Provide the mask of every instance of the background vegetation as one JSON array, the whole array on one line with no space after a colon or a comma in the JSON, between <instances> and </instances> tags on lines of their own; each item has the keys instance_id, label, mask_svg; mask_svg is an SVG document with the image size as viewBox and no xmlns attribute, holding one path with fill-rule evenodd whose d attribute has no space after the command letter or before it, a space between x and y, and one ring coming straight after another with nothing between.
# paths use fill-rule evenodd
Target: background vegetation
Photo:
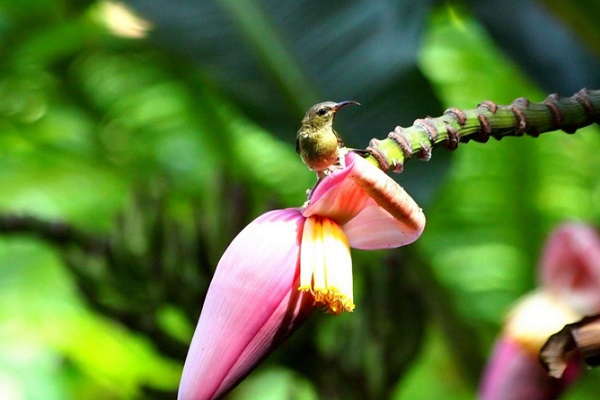
<instances>
[{"instance_id":1,"label":"background vegetation","mask_svg":"<svg viewBox=\"0 0 600 400\"><path fill-rule=\"evenodd\" d=\"M174 398L187 349L212 272L224 248L242 227L265 210L301 204L314 179L294 151L294 136L305 109L322 100L358 100L364 105L341 112L335 125L352 147L365 147L372 137L383 138L397 125L409 126L416 117L438 116L449 106L472 108L487 98L503 105L522 95L539 102L550 92L569 96L583 87L600 89L600 5L592 0L498 2L489 0L449 2L396 0L330 2L257 0L241 1L131 0L126 4L147 22L125 32L121 8L105 1L69 0L2 0L0 12L0 399L103 399ZM318 314L231 395L232 399L265 398L265 386L271 399L472 399L486 357L512 302L536 286L536 267L542 242L556 223L574 219L600 224L600 133L595 125L568 136L563 133L460 146L456 153L437 148L430 163L411 161L397 178L422 206L428 218L427 230L415 245L391 252L355 252L356 312L339 317ZM593 370L566 396L581 400L600 391L599 371Z\"/></svg>"}]
</instances>

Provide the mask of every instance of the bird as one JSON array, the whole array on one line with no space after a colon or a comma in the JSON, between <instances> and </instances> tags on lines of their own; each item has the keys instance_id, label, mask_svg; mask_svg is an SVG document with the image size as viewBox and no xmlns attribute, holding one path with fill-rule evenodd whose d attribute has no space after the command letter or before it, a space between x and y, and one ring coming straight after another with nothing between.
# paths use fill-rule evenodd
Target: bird
<instances>
[{"instance_id":1,"label":"bird","mask_svg":"<svg viewBox=\"0 0 600 400\"><path fill-rule=\"evenodd\" d=\"M339 134L333 128L333 120L337 111L348 105L361 105L357 102L353 101L344 101L340 102L326 101L312 106L306 113L301 122L301 126L297 133L296 140L296 151L300 155L303 162L307 165L309 169L317 173L317 185L323 178L323 177L337 165L340 167L344 167L344 157L348 150Z\"/></svg>"}]
</instances>

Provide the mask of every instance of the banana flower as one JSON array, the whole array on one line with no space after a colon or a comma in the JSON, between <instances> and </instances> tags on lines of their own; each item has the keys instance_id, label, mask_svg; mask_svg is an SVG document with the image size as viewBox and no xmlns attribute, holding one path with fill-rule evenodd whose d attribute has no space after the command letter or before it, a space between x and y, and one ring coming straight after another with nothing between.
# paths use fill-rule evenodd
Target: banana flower
<instances>
[{"instance_id":1,"label":"banana flower","mask_svg":"<svg viewBox=\"0 0 600 400\"><path fill-rule=\"evenodd\" d=\"M303 207L271 211L259 217L242 230L226 250L218 264L206 296L197 327L188 352L179 389L179 400L202 400L222 397L234 387L262 360L274 350L301 325L316 308L323 308L332 315L353 310L352 271L350 248L363 249L380 249L400 247L416 240L424 230L425 218L422 211L412 199L393 179L361 157L351 152L345 156L345 167L330 173L313 189L309 201Z\"/></svg>"}]
</instances>

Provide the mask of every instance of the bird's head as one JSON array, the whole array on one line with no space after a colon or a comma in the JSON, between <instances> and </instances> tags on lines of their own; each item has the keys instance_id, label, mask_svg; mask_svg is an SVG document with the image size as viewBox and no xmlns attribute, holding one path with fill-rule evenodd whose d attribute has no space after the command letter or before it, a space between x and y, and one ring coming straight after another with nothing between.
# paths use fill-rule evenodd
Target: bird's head
<instances>
[{"instance_id":1,"label":"bird's head","mask_svg":"<svg viewBox=\"0 0 600 400\"><path fill-rule=\"evenodd\" d=\"M319 129L331 125L336 112L340 109L348 105L354 104L355 105L361 105L357 102L353 101L347 101L337 102L328 101L326 102L318 103L310 108L305 115L301 124L310 126L315 129Z\"/></svg>"}]
</instances>

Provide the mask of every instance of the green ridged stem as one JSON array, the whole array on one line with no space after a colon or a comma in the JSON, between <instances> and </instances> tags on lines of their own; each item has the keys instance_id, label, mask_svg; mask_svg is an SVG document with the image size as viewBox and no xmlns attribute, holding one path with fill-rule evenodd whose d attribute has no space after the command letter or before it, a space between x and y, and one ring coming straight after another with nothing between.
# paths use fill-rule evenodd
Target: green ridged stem
<instances>
[{"instance_id":1,"label":"green ridged stem","mask_svg":"<svg viewBox=\"0 0 600 400\"><path fill-rule=\"evenodd\" d=\"M452 150L457 148L458 144L472 140L484 143L491 137L499 140L507 136L518 136L527 135L535 137L545 132L560 130L570 133L593 123L600 123L600 90L591 90L583 89L571 97L561 98L555 94L549 95L543 102L535 103L523 98L518 98L507 106L497 105L490 101L485 101L472 110L447 109L441 117L420 119L416 120L412 126L406 128L396 127L385 140L372 139L367 149L369 154L366 159L385 171L402 172L404 164L409 158L416 157L425 161L430 159L432 149L440 145Z\"/></svg>"}]
</instances>

